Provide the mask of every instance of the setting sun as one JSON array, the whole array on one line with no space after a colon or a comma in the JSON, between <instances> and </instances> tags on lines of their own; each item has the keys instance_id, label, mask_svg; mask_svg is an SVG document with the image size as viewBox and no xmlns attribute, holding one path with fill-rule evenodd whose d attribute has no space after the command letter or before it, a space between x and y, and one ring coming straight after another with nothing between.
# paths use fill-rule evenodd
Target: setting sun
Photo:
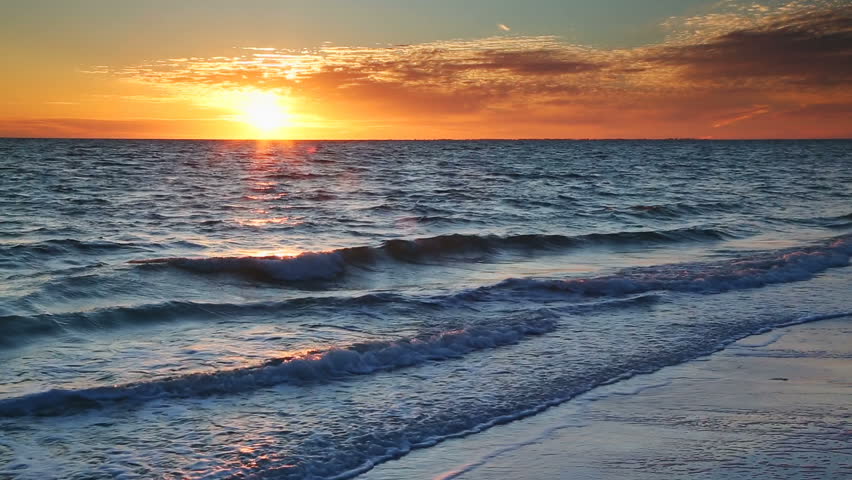
<instances>
[{"instance_id":1,"label":"setting sun","mask_svg":"<svg viewBox=\"0 0 852 480\"><path fill-rule=\"evenodd\" d=\"M290 126L290 115L283 103L281 97L273 92L252 91L242 95L236 107L240 112L238 119L254 128L260 135L267 136L278 133L286 127Z\"/></svg>"}]
</instances>

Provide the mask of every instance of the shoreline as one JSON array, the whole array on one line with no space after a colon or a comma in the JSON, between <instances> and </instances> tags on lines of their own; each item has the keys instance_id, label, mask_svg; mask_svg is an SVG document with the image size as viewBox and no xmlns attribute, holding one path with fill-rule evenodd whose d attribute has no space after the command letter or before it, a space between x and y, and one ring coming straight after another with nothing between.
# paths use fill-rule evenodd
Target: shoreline
<instances>
[{"instance_id":1,"label":"shoreline","mask_svg":"<svg viewBox=\"0 0 852 480\"><path fill-rule=\"evenodd\" d=\"M357 477L364 480L388 480L396 478L457 479L530 478L627 478L648 479L681 478L852 478L852 409L848 401L852 392L852 324L848 316L801 323L746 337L709 356L594 389L548 411L462 438L447 440L433 447L416 450L401 458L386 462Z\"/></svg>"}]
</instances>

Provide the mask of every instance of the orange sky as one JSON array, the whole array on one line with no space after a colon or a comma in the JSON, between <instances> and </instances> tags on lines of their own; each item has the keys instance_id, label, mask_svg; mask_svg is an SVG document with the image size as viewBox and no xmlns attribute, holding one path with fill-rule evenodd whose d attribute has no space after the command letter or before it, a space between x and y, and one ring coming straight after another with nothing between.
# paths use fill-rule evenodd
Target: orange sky
<instances>
[{"instance_id":1,"label":"orange sky","mask_svg":"<svg viewBox=\"0 0 852 480\"><path fill-rule=\"evenodd\" d=\"M403 45L382 43L365 46L320 42L303 48L283 47L268 39L255 46L237 45L217 55L199 54L203 49L188 41L146 51L143 44L134 55L94 55L81 45L72 44L67 52L35 53L31 38L4 38L5 72L0 85L0 136L128 138L306 138L317 139L454 138L801 138L852 137L852 7L833 1L800 1L765 4L723 2L725 9L705 9L697 14L659 18L653 28L662 32L659 41L625 46L590 46L555 35L524 34L509 21L492 24L493 34L465 39L424 41ZM118 39L113 50L123 48Z\"/></svg>"}]
</instances>

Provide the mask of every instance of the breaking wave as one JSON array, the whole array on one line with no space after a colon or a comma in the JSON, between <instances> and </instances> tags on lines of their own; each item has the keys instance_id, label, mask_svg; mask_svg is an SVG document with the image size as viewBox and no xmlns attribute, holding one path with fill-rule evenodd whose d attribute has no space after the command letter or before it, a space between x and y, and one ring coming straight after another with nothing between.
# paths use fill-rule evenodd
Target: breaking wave
<instances>
[{"instance_id":1,"label":"breaking wave","mask_svg":"<svg viewBox=\"0 0 852 480\"><path fill-rule=\"evenodd\" d=\"M209 274L228 273L269 281L304 281L331 280L343 274L348 266L359 266L366 265L385 259L407 262L416 262L431 259L440 259L466 253L489 254L505 251L539 251L556 250L575 247L638 244L673 243L695 241L723 240L735 236L722 229L691 227L671 230L604 233L597 233L574 236L535 234L505 236L452 234L410 240L396 239L386 241L379 247L352 247L324 252L309 252L293 257L221 257L189 258L181 257L134 260L129 263L146 266L164 265L196 273Z\"/></svg>"},{"instance_id":2,"label":"breaking wave","mask_svg":"<svg viewBox=\"0 0 852 480\"><path fill-rule=\"evenodd\" d=\"M67 412L122 401L143 401L165 397L197 397L218 394L233 394L286 383L297 384L332 380L354 375L362 375L417 365L430 361L439 361L461 357L472 352L514 344L529 336L546 334L556 328L555 314L547 310L541 310L529 318L516 318L497 323L482 323L455 330L393 341L379 341L354 344L346 347L307 351L269 360L260 365L230 370L191 374L153 381L75 390L57 389L8 399L0 400L0 416L45 415L60 415Z\"/></svg>"},{"instance_id":3,"label":"breaking wave","mask_svg":"<svg viewBox=\"0 0 852 480\"><path fill-rule=\"evenodd\" d=\"M555 295L564 300L575 298L576 303L561 307L567 311L582 311L652 302L658 299L657 291L713 293L807 280L828 269L848 265L852 254L852 235L845 235L822 244L760 253L724 261L671 264L625 269L608 276L563 279L509 278L497 283L467 290L438 295L413 296L387 292L353 296L308 296L279 301L247 303L198 303L190 301L173 301L154 304L114 307L88 311L53 314L0 316L0 327L4 332L0 345L13 346L24 338L60 333L70 329L104 328L188 319L280 313L289 309L307 307L351 307L386 304L409 304L419 307L439 308L464 306L464 302L489 300L507 296L514 301L534 301L541 295ZM161 259L143 261L147 263L165 263L171 266L206 273L235 273L279 280L300 280L330 278L343 272L347 261L342 251L325 254L307 254L289 259L275 257L255 258ZM583 303L584 298L602 298L605 300Z\"/></svg>"},{"instance_id":4,"label":"breaking wave","mask_svg":"<svg viewBox=\"0 0 852 480\"><path fill-rule=\"evenodd\" d=\"M580 296L615 296L661 290L683 292L712 293L760 287L765 285L807 280L828 269L847 266L852 255L852 236L848 235L836 238L822 245L785 249L727 261L661 265L623 270L614 275L591 278L576 278L557 280L547 280L523 278L506 279L498 284L480 288L460 295L473 298L502 290L538 290L574 294Z\"/></svg>"}]
</instances>

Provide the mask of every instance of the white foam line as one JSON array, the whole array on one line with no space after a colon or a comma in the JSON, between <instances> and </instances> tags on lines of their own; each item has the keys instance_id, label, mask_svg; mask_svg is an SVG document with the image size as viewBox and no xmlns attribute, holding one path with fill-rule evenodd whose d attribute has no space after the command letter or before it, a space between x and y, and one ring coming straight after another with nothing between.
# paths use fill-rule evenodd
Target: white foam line
<instances>
[{"instance_id":1,"label":"white foam line","mask_svg":"<svg viewBox=\"0 0 852 480\"><path fill-rule=\"evenodd\" d=\"M468 473L486 464L490 461L504 454L541 442L560 430L577 426L572 423L565 423L547 429L533 438L495 450L485 455L478 460L437 476L433 480L451 480L457 478L463 474ZM647 390L671 385L671 380L659 383L639 386L631 390L595 393L596 389L578 396L574 400L582 403L583 406L616 395L637 395ZM773 327L772 330L811 322L852 316L852 312L841 312L837 313L801 317L790 322ZM770 340L761 344L739 345L728 344L729 346L756 347L767 346L777 341L788 332L779 332ZM748 336L760 335L759 332Z\"/></svg>"},{"instance_id":2,"label":"white foam line","mask_svg":"<svg viewBox=\"0 0 852 480\"><path fill-rule=\"evenodd\" d=\"M776 332L772 337L762 342L756 343L738 343L732 346L732 348L741 348L745 349L760 348L766 347L775 343L788 333L786 332Z\"/></svg>"},{"instance_id":3,"label":"white foam line","mask_svg":"<svg viewBox=\"0 0 852 480\"><path fill-rule=\"evenodd\" d=\"M359 349L333 348L320 353L294 358L275 359L259 365L209 373L197 373L151 381L74 390L56 389L0 400L0 416L63 414L67 403L82 400L99 405L122 401L134 401L140 403L163 397L180 398L243 392L285 383L297 383L307 381L326 381L353 375L361 375L418 365L431 361L458 358L476 351L512 345L529 337L549 333L555 329L557 315L542 308L531 318L516 318L495 324L472 325L468 328L441 332L425 338L415 337L392 342L378 341L362 343Z\"/></svg>"},{"instance_id":4,"label":"white foam line","mask_svg":"<svg viewBox=\"0 0 852 480\"><path fill-rule=\"evenodd\" d=\"M325 477L324 480L346 480L366 472L380 464L403 456L413 450L433 446L445 440L464 437L481 432L494 426L529 417L593 391L598 388L642 375L649 375L668 367L674 366L679 364L672 364L641 371L627 372L602 383L583 392L551 400L534 407L512 414L500 416L466 430L443 436L430 437L420 442L390 449L384 454L368 460L359 466L331 477ZM728 347L733 343L749 336L757 335L781 328L812 322L852 316L852 311L840 312L799 317L788 322L762 328L745 335L722 342L713 350L681 363L685 363L709 356ZM455 476L439 477L435 480L450 480L461 475L463 471L445 473ZM637 393L660 385L655 384L639 389ZM491 458L498 455L489 454Z\"/></svg>"}]
</instances>

